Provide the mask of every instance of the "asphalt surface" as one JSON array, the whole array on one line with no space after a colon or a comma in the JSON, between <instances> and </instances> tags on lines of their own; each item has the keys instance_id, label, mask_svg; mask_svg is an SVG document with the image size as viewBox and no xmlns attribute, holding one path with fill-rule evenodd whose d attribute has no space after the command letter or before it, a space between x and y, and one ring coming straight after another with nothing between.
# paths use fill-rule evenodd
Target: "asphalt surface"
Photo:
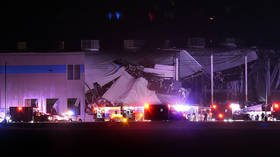
<instances>
[{"instance_id":1,"label":"asphalt surface","mask_svg":"<svg viewBox=\"0 0 280 157\"><path fill-rule=\"evenodd\" d=\"M132 157L137 156L203 156L207 157L212 156L275 156L279 152L280 144L280 122L200 122L172 121L167 122L140 122L118 123L62 123L17 123L0 125L0 141L1 145L0 150L5 151L10 156L18 154L26 156L93 156L128 156Z\"/></svg>"}]
</instances>

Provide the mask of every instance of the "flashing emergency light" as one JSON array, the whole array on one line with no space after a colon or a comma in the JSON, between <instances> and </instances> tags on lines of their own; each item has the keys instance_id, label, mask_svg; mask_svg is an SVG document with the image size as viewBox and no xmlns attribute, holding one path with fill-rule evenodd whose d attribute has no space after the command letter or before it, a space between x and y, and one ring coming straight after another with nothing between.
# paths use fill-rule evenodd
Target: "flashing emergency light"
<instances>
[{"instance_id":1,"label":"flashing emergency light","mask_svg":"<svg viewBox=\"0 0 280 157\"><path fill-rule=\"evenodd\" d=\"M113 16L113 13L109 12L107 15L107 18L110 20L112 20Z\"/></svg>"},{"instance_id":2,"label":"flashing emergency light","mask_svg":"<svg viewBox=\"0 0 280 157\"><path fill-rule=\"evenodd\" d=\"M217 109L217 105L215 104L213 104L212 107L213 109Z\"/></svg>"},{"instance_id":3,"label":"flashing emergency light","mask_svg":"<svg viewBox=\"0 0 280 157\"><path fill-rule=\"evenodd\" d=\"M279 104L276 103L272 106L276 109L279 109Z\"/></svg>"},{"instance_id":4,"label":"flashing emergency light","mask_svg":"<svg viewBox=\"0 0 280 157\"><path fill-rule=\"evenodd\" d=\"M21 107L17 107L17 110L18 112L22 112L23 108Z\"/></svg>"},{"instance_id":5,"label":"flashing emergency light","mask_svg":"<svg viewBox=\"0 0 280 157\"><path fill-rule=\"evenodd\" d=\"M149 104L147 103L144 104L144 109L148 110L149 108Z\"/></svg>"},{"instance_id":6,"label":"flashing emergency light","mask_svg":"<svg viewBox=\"0 0 280 157\"><path fill-rule=\"evenodd\" d=\"M121 14L119 11L116 11L115 14L117 20L120 20Z\"/></svg>"},{"instance_id":7,"label":"flashing emergency light","mask_svg":"<svg viewBox=\"0 0 280 157\"><path fill-rule=\"evenodd\" d=\"M224 117L223 114L219 113L221 114L218 114L218 118L222 119Z\"/></svg>"},{"instance_id":8,"label":"flashing emergency light","mask_svg":"<svg viewBox=\"0 0 280 157\"><path fill-rule=\"evenodd\" d=\"M274 111L275 110L279 110L280 107L278 103L274 103L273 106Z\"/></svg>"}]
</instances>

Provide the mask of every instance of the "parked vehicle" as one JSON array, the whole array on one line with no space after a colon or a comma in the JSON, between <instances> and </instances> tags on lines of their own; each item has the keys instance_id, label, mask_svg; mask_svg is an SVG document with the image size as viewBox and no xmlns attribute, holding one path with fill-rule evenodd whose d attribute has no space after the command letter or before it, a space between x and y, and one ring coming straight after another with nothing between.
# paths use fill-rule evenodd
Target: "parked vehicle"
<instances>
[{"instance_id":1,"label":"parked vehicle","mask_svg":"<svg viewBox=\"0 0 280 157\"><path fill-rule=\"evenodd\" d=\"M168 120L169 118L169 112L168 105L166 104L144 104L144 119L147 120Z\"/></svg>"},{"instance_id":2,"label":"parked vehicle","mask_svg":"<svg viewBox=\"0 0 280 157\"><path fill-rule=\"evenodd\" d=\"M52 119L52 115L46 113L40 112L35 112L34 117L34 122L50 122Z\"/></svg>"},{"instance_id":3,"label":"parked vehicle","mask_svg":"<svg viewBox=\"0 0 280 157\"><path fill-rule=\"evenodd\" d=\"M16 107L11 107L9 108L10 110L11 121L14 122L31 122L33 119L33 107L23 107L20 106Z\"/></svg>"},{"instance_id":4,"label":"parked vehicle","mask_svg":"<svg viewBox=\"0 0 280 157\"><path fill-rule=\"evenodd\" d=\"M213 104L211 107L211 114L212 120L222 121L227 120L232 120L233 116L232 111L232 109L229 104L225 104L219 103L221 104Z\"/></svg>"},{"instance_id":5,"label":"parked vehicle","mask_svg":"<svg viewBox=\"0 0 280 157\"><path fill-rule=\"evenodd\" d=\"M68 111L60 115L52 115L50 119L52 120L50 121L57 122L82 122L82 120L80 116L79 115L75 115L72 111Z\"/></svg>"}]
</instances>

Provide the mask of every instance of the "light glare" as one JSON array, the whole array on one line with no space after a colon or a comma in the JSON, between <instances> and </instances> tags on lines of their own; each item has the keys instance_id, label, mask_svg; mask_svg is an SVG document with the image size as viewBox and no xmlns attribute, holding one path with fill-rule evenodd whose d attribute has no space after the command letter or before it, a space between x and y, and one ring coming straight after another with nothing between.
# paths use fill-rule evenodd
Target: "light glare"
<instances>
[{"instance_id":1,"label":"light glare","mask_svg":"<svg viewBox=\"0 0 280 157\"><path fill-rule=\"evenodd\" d=\"M177 111L182 112L190 110L190 106L186 105L179 105L177 104L172 107Z\"/></svg>"}]
</instances>

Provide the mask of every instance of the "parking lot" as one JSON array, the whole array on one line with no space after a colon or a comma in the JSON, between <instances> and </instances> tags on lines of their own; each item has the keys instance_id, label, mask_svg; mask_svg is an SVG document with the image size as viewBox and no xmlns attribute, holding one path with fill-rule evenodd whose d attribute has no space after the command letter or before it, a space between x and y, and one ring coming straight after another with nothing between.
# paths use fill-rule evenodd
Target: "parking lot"
<instances>
[{"instance_id":1,"label":"parking lot","mask_svg":"<svg viewBox=\"0 0 280 157\"><path fill-rule=\"evenodd\" d=\"M273 153L272 149L278 149L280 137L280 122L274 122L204 122L168 121L163 122L140 122L118 123L105 122L87 123L14 123L5 125L1 125L0 131L1 145L2 149L12 153L15 148L25 152L35 150L42 154L49 156L73 156L102 154L105 156L115 155L120 156L142 155L140 156L181 156L186 154L193 155L207 155L226 156L230 155L247 156L254 156L262 153L269 154Z\"/></svg>"}]
</instances>

